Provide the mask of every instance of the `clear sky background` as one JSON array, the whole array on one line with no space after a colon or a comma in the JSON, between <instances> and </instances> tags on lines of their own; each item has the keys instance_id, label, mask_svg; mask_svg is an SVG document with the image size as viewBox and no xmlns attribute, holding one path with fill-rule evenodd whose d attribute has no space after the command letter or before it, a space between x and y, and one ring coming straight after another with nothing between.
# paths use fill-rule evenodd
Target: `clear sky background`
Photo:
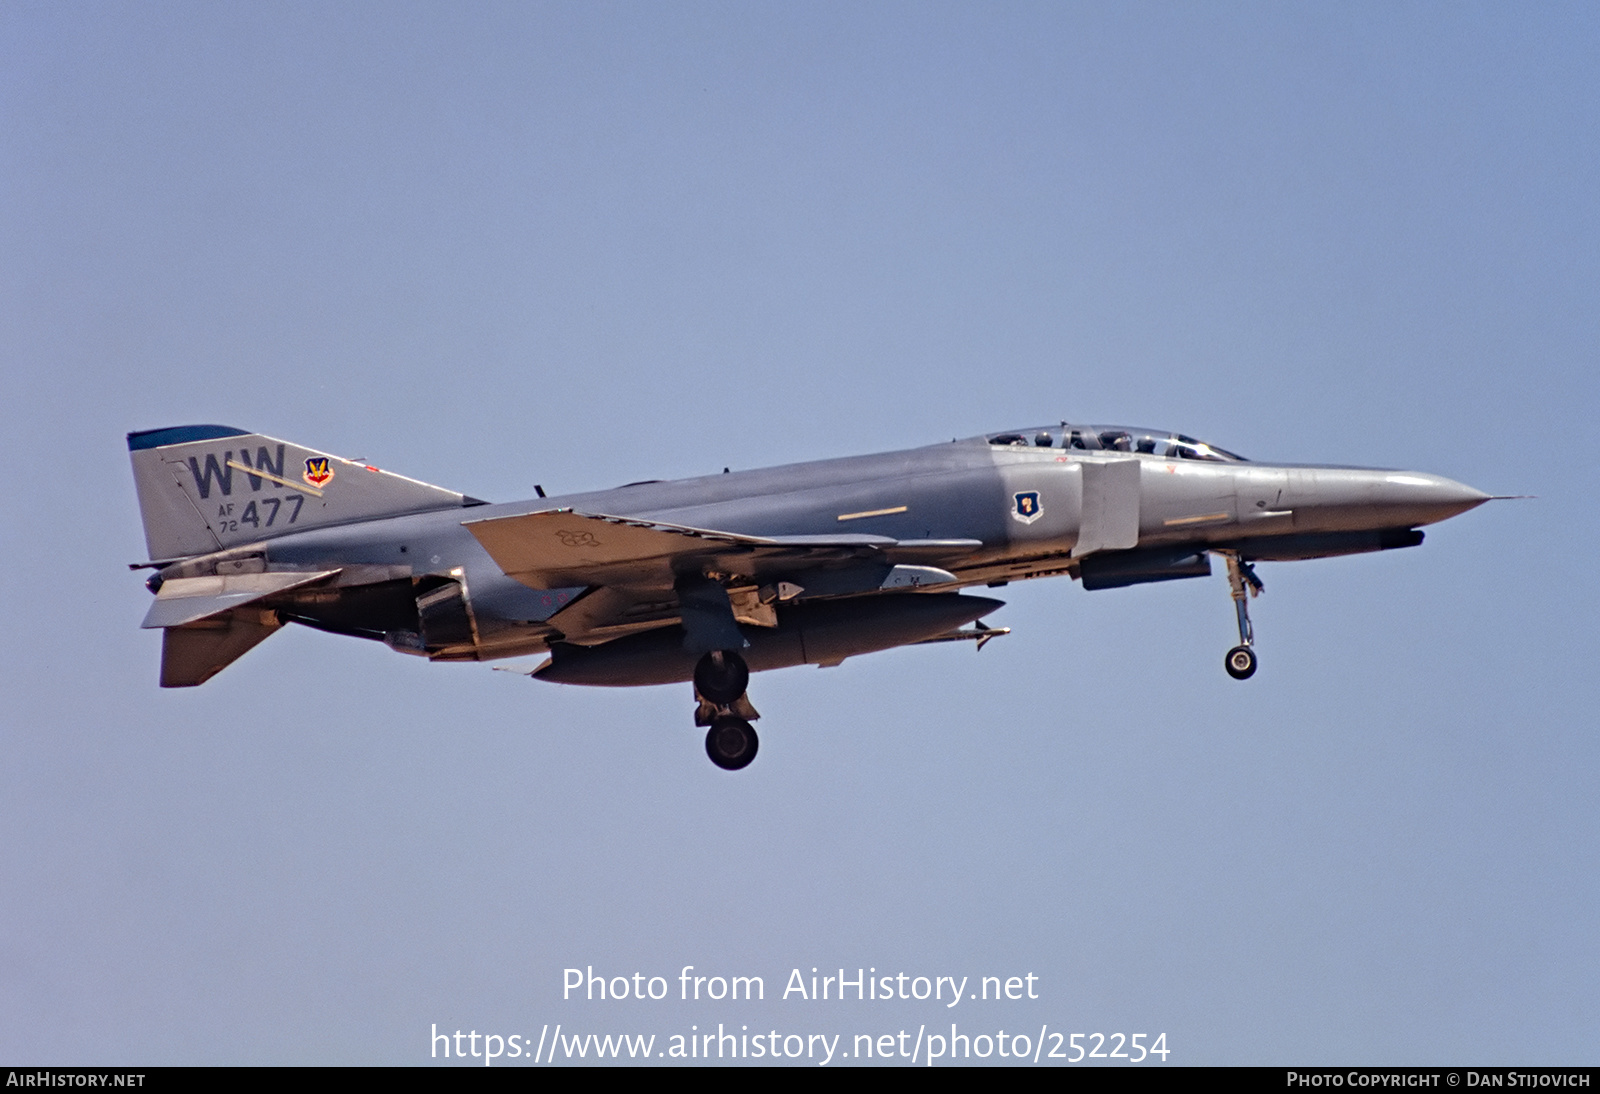
<instances>
[{"instance_id":1,"label":"clear sky background","mask_svg":"<svg viewBox=\"0 0 1600 1094\"><path fill-rule=\"evenodd\" d=\"M0 687L0 1061L22 1064L425 1062L431 1030L688 1033L690 1025L846 1035L928 1030L1166 1033L1173 1063L1595 1063L1600 1042L1600 687L1596 683L1596 358L1600 343L1600 10L1591 4L120 4L15 3L0 8ZM1256 458L1411 468L1538 500L1496 502L1433 529L1416 551L1262 567L1257 678L1238 684L1222 672L1235 625L1223 578L1091 593L1062 578L1002 589L1005 640L907 649L755 677L762 754L738 776L706 761L688 688L564 688L291 627L198 690L158 690L159 636L140 630L144 548L123 436L129 430L216 421L310 444L492 500L899 448L1064 418L1178 429ZM792 968L1038 978L1033 1001L807 1003L779 997ZM562 1002L562 969L588 965L609 975L763 975L764 1003Z\"/></svg>"}]
</instances>

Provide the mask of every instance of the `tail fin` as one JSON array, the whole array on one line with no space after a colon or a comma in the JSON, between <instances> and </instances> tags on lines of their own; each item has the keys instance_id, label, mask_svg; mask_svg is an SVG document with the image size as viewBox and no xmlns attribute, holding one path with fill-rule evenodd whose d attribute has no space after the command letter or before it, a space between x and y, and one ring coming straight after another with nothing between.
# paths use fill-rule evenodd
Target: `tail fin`
<instances>
[{"instance_id":1,"label":"tail fin","mask_svg":"<svg viewBox=\"0 0 1600 1094\"><path fill-rule=\"evenodd\" d=\"M426 511L484 504L479 500L372 467L262 435L220 425L189 425L127 434L150 560L169 561L320 526Z\"/></svg>"}]
</instances>

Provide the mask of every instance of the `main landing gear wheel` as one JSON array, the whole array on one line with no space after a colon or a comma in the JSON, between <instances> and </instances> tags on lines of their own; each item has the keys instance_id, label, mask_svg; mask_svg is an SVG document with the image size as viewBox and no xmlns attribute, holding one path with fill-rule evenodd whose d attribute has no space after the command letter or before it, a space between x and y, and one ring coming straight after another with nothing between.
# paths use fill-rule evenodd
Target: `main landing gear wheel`
<instances>
[{"instance_id":1,"label":"main landing gear wheel","mask_svg":"<svg viewBox=\"0 0 1600 1094\"><path fill-rule=\"evenodd\" d=\"M748 665L738 651L724 649L708 652L699 659L692 672L697 701L695 724L708 727L705 743L707 755L716 766L724 770L737 771L749 765L757 753L759 741L751 722L761 716L748 701L746 690L750 675Z\"/></svg>"},{"instance_id":2,"label":"main landing gear wheel","mask_svg":"<svg viewBox=\"0 0 1600 1094\"><path fill-rule=\"evenodd\" d=\"M1229 651L1225 660L1225 668L1229 675L1235 679L1242 680L1247 679L1253 675L1257 668L1257 657L1249 646L1238 646Z\"/></svg>"},{"instance_id":3,"label":"main landing gear wheel","mask_svg":"<svg viewBox=\"0 0 1600 1094\"><path fill-rule=\"evenodd\" d=\"M715 765L722 769L731 771L743 769L755 758L759 747L759 742L754 726L738 716L726 715L717 718L710 727L706 737L706 749L708 756Z\"/></svg>"},{"instance_id":4,"label":"main landing gear wheel","mask_svg":"<svg viewBox=\"0 0 1600 1094\"><path fill-rule=\"evenodd\" d=\"M725 706L735 702L745 693L749 679L749 670L741 654L731 650L717 650L705 654L696 664L693 676L693 682L700 695L716 706Z\"/></svg>"}]
</instances>

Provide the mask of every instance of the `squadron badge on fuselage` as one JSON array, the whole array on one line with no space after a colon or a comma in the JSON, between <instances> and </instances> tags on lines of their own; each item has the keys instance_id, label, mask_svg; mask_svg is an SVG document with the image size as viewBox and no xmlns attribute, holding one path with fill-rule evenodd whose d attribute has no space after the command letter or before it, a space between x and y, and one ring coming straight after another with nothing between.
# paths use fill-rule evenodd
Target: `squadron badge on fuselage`
<instances>
[{"instance_id":1,"label":"squadron badge on fuselage","mask_svg":"<svg viewBox=\"0 0 1600 1094\"><path fill-rule=\"evenodd\" d=\"M1013 519L1025 524L1031 524L1042 516L1042 508L1039 491L1026 491L1014 494Z\"/></svg>"},{"instance_id":2,"label":"squadron badge on fuselage","mask_svg":"<svg viewBox=\"0 0 1600 1094\"><path fill-rule=\"evenodd\" d=\"M313 457L305 459L305 470L302 477L308 484L320 488L333 479L335 475L328 457Z\"/></svg>"}]
</instances>

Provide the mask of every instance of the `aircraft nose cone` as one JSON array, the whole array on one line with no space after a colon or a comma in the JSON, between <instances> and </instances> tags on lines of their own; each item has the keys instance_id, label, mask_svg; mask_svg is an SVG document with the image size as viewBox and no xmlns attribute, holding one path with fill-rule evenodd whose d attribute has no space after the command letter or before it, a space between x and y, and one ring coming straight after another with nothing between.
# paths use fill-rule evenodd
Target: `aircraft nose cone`
<instances>
[{"instance_id":1,"label":"aircraft nose cone","mask_svg":"<svg viewBox=\"0 0 1600 1094\"><path fill-rule=\"evenodd\" d=\"M1491 496L1472 487L1440 476L1415 472L1385 472L1378 493L1383 507L1412 514L1406 523L1425 524L1441 521L1472 509L1489 500Z\"/></svg>"},{"instance_id":2,"label":"aircraft nose cone","mask_svg":"<svg viewBox=\"0 0 1600 1094\"><path fill-rule=\"evenodd\" d=\"M1317 469L1308 479L1292 479L1286 497L1294 512L1295 529L1309 531L1338 531L1423 526L1448 519L1489 501L1491 496L1469 486L1437 475L1420 472L1353 468L1335 469Z\"/></svg>"}]
</instances>

